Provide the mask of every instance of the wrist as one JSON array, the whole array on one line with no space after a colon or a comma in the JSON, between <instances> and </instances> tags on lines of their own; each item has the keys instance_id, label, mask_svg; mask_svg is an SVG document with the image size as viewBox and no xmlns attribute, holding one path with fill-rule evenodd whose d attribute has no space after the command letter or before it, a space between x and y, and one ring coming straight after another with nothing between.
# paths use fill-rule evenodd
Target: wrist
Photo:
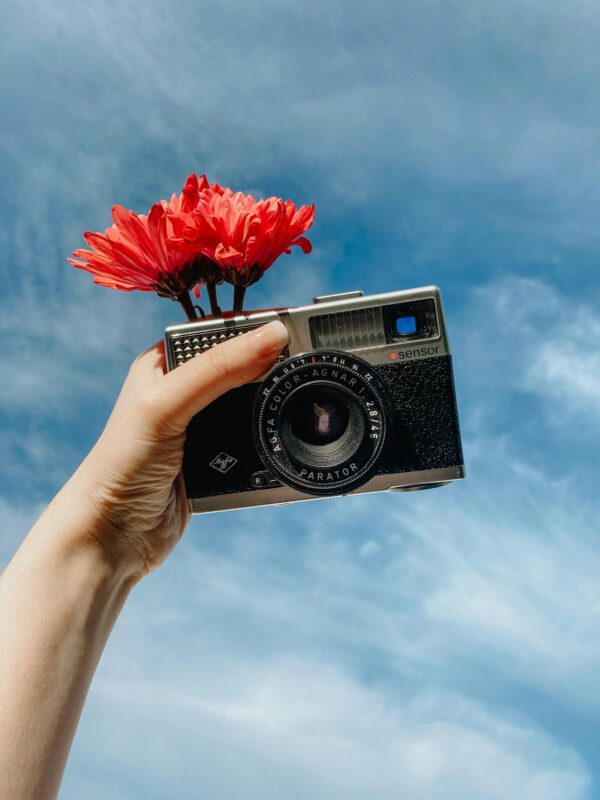
<instances>
[{"instance_id":1,"label":"wrist","mask_svg":"<svg viewBox=\"0 0 600 800\"><path fill-rule=\"evenodd\" d=\"M33 542L44 542L60 559L77 563L90 579L100 584L110 585L117 590L128 590L144 575L144 566L137 554L115 552L106 545L107 530L111 525L104 515L99 503L95 503L93 489L82 475L76 472L49 504L31 530L27 538Z\"/></svg>"}]
</instances>

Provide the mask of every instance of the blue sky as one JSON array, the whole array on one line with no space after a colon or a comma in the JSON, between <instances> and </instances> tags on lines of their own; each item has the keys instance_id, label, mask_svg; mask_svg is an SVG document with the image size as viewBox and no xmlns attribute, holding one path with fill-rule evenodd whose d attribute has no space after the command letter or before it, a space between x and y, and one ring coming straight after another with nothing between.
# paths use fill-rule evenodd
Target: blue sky
<instances>
[{"instance_id":1,"label":"blue sky","mask_svg":"<svg viewBox=\"0 0 600 800\"><path fill-rule=\"evenodd\" d=\"M132 358L182 317L177 305L143 294L106 291L64 262L86 229L102 230L116 201L142 212L154 201L179 189L190 170L247 191L317 203L312 255L284 257L250 294L248 306L302 304L316 294L360 288L372 292L437 283L443 290L454 356L469 480L432 493L363 497L195 518L170 562L135 589L99 667L65 777L61 800L147 800L181 797L257 800L439 800L587 800L600 797L600 551L597 453L600 433L600 99L600 10L596 3L455 0L447 3L337 0L182 2L33 2L4 4L0 53L2 264L0 381L0 557L5 563L36 515L94 443Z\"/></svg>"}]
</instances>

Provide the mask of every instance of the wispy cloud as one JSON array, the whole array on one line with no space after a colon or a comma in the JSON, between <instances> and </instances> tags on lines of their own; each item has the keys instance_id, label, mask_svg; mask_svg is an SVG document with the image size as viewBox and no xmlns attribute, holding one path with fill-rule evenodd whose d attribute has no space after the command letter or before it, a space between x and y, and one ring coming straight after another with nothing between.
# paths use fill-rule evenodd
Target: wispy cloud
<instances>
[{"instance_id":1,"label":"wispy cloud","mask_svg":"<svg viewBox=\"0 0 600 800\"><path fill-rule=\"evenodd\" d=\"M149 792L168 793L176 779L179 795L217 795L224 799L238 797L242 784L245 797L288 798L396 798L399 793L416 799L457 798L501 798L524 795L533 800L580 800L590 785L586 768L576 755L528 724L511 722L451 693L419 692L400 701L397 694L362 686L340 669L299 657L259 665L226 665L226 678L215 678L219 671L197 664L196 689L171 679L161 682L99 682L83 733L82 744L90 748L101 746L128 786L140 772L133 743L144 738L143 777L129 793L132 800ZM105 709L118 706L123 714L117 732ZM73 772L64 788L68 796L77 796L78 776ZM109 796L101 778L92 797ZM150 708L154 723L150 731L147 721Z\"/></svg>"},{"instance_id":2,"label":"wispy cloud","mask_svg":"<svg viewBox=\"0 0 600 800\"><path fill-rule=\"evenodd\" d=\"M465 319L459 323L460 336L459 347L470 361L467 377L470 387L483 382L495 395L502 404L510 394L527 393L538 399L545 420L575 434L597 432L600 404L600 317L594 304L587 299L573 300L539 279L509 278L495 281L473 293L465 304ZM487 404L489 411L495 409L494 397L481 395L480 400Z\"/></svg>"},{"instance_id":3,"label":"wispy cloud","mask_svg":"<svg viewBox=\"0 0 600 800\"><path fill-rule=\"evenodd\" d=\"M565 411L568 421L578 425L580 415L592 422L598 422L600 413L600 317L589 308L575 309L564 303L554 321L554 325L548 340L541 343L527 376L527 385L533 391L546 398L548 405L555 403L555 417L565 424Z\"/></svg>"}]
</instances>

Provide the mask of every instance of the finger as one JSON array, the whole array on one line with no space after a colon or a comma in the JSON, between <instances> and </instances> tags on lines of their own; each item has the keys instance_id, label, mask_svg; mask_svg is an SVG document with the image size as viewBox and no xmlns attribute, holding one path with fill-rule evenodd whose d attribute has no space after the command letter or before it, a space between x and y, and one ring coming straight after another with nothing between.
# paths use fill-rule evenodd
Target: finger
<instances>
[{"instance_id":1,"label":"finger","mask_svg":"<svg viewBox=\"0 0 600 800\"><path fill-rule=\"evenodd\" d=\"M184 430L195 414L226 391L251 381L266 371L280 354L288 339L287 328L279 321L274 321L257 329L225 342L214 347L164 376L156 406L159 417L169 424L171 430Z\"/></svg>"}]
</instances>

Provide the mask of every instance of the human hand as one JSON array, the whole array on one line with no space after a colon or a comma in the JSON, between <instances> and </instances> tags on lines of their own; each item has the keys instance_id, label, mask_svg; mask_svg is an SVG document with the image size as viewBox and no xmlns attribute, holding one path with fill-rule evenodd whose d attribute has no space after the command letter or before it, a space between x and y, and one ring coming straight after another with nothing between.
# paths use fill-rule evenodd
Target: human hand
<instances>
[{"instance_id":1,"label":"human hand","mask_svg":"<svg viewBox=\"0 0 600 800\"><path fill-rule=\"evenodd\" d=\"M162 563L181 536L190 518L181 471L187 424L195 414L226 391L255 379L269 368L287 341L287 330L281 322L277 321L219 345L165 375L166 368L163 343L157 343L137 358L131 368L107 424L96 445L53 503L77 518L75 546L93 547L114 568L136 580Z\"/></svg>"}]
</instances>

